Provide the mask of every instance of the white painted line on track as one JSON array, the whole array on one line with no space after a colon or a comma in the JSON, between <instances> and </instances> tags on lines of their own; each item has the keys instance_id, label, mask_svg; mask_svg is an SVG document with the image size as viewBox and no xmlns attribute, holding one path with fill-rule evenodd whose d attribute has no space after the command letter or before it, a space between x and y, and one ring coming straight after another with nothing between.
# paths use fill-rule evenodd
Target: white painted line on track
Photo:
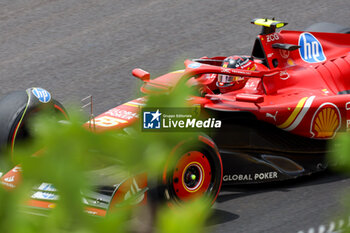
<instances>
[{"instance_id":1,"label":"white painted line on track","mask_svg":"<svg viewBox=\"0 0 350 233\"><path fill-rule=\"evenodd\" d=\"M306 231L301 231L303 230L298 231L298 233L340 233L344 232L344 231L346 227L349 231L350 223L350 215L347 221L343 219L338 220L338 222L333 221L328 224L330 225L321 225L315 228L310 228ZM348 224L347 225L344 223L348 222Z\"/></svg>"}]
</instances>

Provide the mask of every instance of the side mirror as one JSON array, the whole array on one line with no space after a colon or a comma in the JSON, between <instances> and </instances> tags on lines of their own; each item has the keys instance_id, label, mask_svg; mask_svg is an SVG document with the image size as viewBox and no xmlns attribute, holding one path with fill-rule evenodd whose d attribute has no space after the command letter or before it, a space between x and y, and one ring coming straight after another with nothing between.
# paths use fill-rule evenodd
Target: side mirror
<instances>
[{"instance_id":1,"label":"side mirror","mask_svg":"<svg viewBox=\"0 0 350 233\"><path fill-rule=\"evenodd\" d=\"M139 68L134 69L132 71L132 75L137 78L138 78L143 81L146 82L150 80L150 73Z\"/></svg>"},{"instance_id":2,"label":"side mirror","mask_svg":"<svg viewBox=\"0 0 350 233\"><path fill-rule=\"evenodd\" d=\"M255 103L255 104L264 102L264 97L263 95L251 94L250 94L241 93L236 95L236 101L245 102Z\"/></svg>"}]
</instances>

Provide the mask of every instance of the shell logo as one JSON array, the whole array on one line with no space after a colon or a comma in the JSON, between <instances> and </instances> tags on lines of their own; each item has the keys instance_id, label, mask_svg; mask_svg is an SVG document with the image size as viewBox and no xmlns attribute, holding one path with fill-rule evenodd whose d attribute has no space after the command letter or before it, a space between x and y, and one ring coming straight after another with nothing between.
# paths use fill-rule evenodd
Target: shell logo
<instances>
[{"instance_id":1,"label":"shell logo","mask_svg":"<svg viewBox=\"0 0 350 233\"><path fill-rule=\"evenodd\" d=\"M337 132L340 127L341 122L341 118L339 110L334 104L330 103L326 103L322 105L321 105L314 115L311 125L311 134L316 138L332 138L336 132Z\"/></svg>"}]
</instances>

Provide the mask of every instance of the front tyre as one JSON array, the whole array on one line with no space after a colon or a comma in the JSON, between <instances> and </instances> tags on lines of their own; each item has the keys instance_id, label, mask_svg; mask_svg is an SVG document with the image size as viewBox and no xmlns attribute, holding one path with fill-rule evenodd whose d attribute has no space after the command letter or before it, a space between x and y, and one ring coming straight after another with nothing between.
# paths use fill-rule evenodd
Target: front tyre
<instances>
[{"instance_id":1,"label":"front tyre","mask_svg":"<svg viewBox=\"0 0 350 233\"><path fill-rule=\"evenodd\" d=\"M48 110L57 116L60 120L69 118L63 106L57 101L52 98L49 92L41 88L30 88L25 91L15 91L8 94L0 99L0 143L1 153L8 149L12 153L17 143L30 138L30 129L29 124L30 120L34 115L43 110Z\"/></svg>"}]
</instances>

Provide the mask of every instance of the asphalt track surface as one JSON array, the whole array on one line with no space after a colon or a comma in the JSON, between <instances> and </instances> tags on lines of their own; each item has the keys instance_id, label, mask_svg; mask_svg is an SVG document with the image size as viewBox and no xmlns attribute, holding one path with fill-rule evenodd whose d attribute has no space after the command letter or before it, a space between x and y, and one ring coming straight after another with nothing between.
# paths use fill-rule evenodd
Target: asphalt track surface
<instances>
[{"instance_id":1,"label":"asphalt track surface","mask_svg":"<svg viewBox=\"0 0 350 233\"><path fill-rule=\"evenodd\" d=\"M88 95L93 95L95 104L95 115L137 96L138 81L129 74L134 67L141 67L155 76L165 73L176 67L180 67L185 57L194 58L204 56L243 54L249 54L255 37L261 28L250 24L250 19L258 17L273 17L290 22L286 29L301 30L314 23L324 21L350 26L349 18L350 0L335 0L331 1L319 0L309 1L301 0L287 1L257 0L251 1L201 0L28 0L0 0L0 78L1 82L0 95L13 90L24 89L33 86L40 86L50 90L54 97L65 104L76 102ZM208 224L208 230L218 232L295 232L328 223L342 212L343 194L350 184L350 180L340 175L328 173L321 174L290 182L255 186L242 186L223 190L214 207L213 221Z\"/></svg>"}]
</instances>

